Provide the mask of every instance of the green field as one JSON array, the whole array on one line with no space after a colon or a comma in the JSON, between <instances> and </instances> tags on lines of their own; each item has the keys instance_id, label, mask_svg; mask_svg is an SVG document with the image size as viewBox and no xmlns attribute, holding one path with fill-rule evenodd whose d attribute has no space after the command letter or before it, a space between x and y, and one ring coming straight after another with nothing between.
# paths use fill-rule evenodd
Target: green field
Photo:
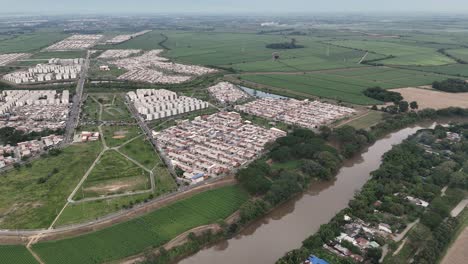
<instances>
[{"instance_id":1,"label":"green field","mask_svg":"<svg viewBox=\"0 0 468 264\"><path fill-rule=\"evenodd\" d=\"M65 209L56 223L55 226L61 226L73 224L82 223L87 221L91 221L96 219L118 211L122 210L131 204L136 204L140 203L146 199L148 199L150 194L141 194L137 195L133 195L94 201L89 201L81 203L75 204L69 204Z\"/></svg>"},{"instance_id":2,"label":"green field","mask_svg":"<svg viewBox=\"0 0 468 264\"><path fill-rule=\"evenodd\" d=\"M67 34L56 32L34 32L36 33L25 34L16 36L16 37L3 40L0 39L0 49L1 53L26 52L32 52L47 47L52 44L67 37Z\"/></svg>"},{"instance_id":3,"label":"green field","mask_svg":"<svg viewBox=\"0 0 468 264\"><path fill-rule=\"evenodd\" d=\"M32 59L47 59L47 60L52 58L69 59L80 58L84 58L86 55L86 51L45 51L43 52L35 53L34 55L29 58Z\"/></svg>"},{"instance_id":4,"label":"green field","mask_svg":"<svg viewBox=\"0 0 468 264\"><path fill-rule=\"evenodd\" d=\"M134 159L145 167L150 170L155 166L160 163L158 155L155 152L150 144L150 142L143 137L140 137L136 139L125 145L120 148L120 151Z\"/></svg>"},{"instance_id":5,"label":"green field","mask_svg":"<svg viewBox=\"0 0 468 264\"><path fill-rule=\"evenodd\" d=\"M75 199L80 199L92 197L97 197L103 195L108 195L122 193L130 191L147 190L151 188L149 178L149 173L114 150L111 150L104 153L84 183L80 191L76 194Z\"/></svg>"},{"instance_id":6,"label":"green field","mask_svg":"<svg viewBox=\"0 0 468 264\"><path fill-rule=\"evenodd\" d=\"M105 95L96 95L97 100L102 100L103 107L102 120L105 121L132 121L134 120L126 105L122 94L107 94Z\"/></svg>"},{"instance_id":7,"label":"green field","mask_svg":"<svg viewBox=\"0 0 468 264\"><path fill-rule=\"evenodd\" d=\"M26 248L25 246L17 245L0 245L0 256L1 260L0 261L1 263L22 264L36 264L38 263Z\"/></svg>"},{"instance_id":8,"label":"green field","mask_svg":"<svg viewBox=\"0 0 468 264\"><path fill-rule=\"evenodd\" d=\"M103 126L102 129L104 134L104 138L106 142L106 144L110 147L116 147L121 145L127 141L137 136L142 133L139 127L137 126L127 126L116 125L112 126Z\"/></svg>"},{"instance_id":9,"label":"green field","mask_svg":"<svg viewBox=\"0 0 468 264\"><path fill-rule=\"evenodd\" d=\"M449 65L436 66L418 67L406 67L404 68L412 69L420 71L437 73L450 75L457 76L461 76L468 77L468 64L451 64Z\"/></svg>"},{"instance_id":10,"label":"green field","mask_svg":"<svg viewBox=\"0 0 468 264\"><path fill-rule=\"evenodd\" d=\"M462 49L454 49L446 50L446 52L452 56L453 56L466 62L468 62L468 48L464 48Z\"/></svg>"},{"instance_id":11,"label":"green field","mask_svg":"<svg viewBox=\"0 0 468 264\"><path fill-rule=\"evenodd\" d=\"M0 228L11 229L23 229L44 228L49 226L57 214L66 202L67 198L95 159L101 149L100 142L83 144L76 144L64 149L62 153L57 156L50 156L33 161L30 168L24 167L18 170L12 170L0 176ZM48 179L43 183L39 183L40 178Z\"/></svg>"},{"instance_id":12,"label":"green field","mask_svg":"<svg viewBox=\"0 0 468 264\"><path fill-rule=\"evenodd\" d=\"M33 248L47 264L60 264L64 263L75 264L101 263L119 259L139 253L150 247L157 247L169 241L179 234L195 227L208 224L227 217L239 208L248 198L247 194L237 186L231 186L208 191L178 202L138 218L92 233L68 239L46 242L35 244Z\"/></svg>"},{"instance_id":13,"label":"green field","mask_svg":"<svg viewBox=\"0 0 468 264\"><path fill-rule=\"evenodd\" d=\"M342 70L334 70L303 74L285 75L275 74L251 75L241 75L242 80L244 80L273 87L273 92L284 94L293 94L304 96L314 96L343 101L356 104L376 104L380 102L362 95L362 91L370 87L379 86L383 88L398 88L412 86L418 86L430 84L434 81L441 80L449 78L449 76L430 73L383 67L369 67L367 68L361 68Z\"/></svg>"},{"instance_id":14,"label":"green field","mask_svg":"<svg viewBox=\"0 0 468 264\"><path fill-rule=\"evenodd\" d=\"M376 124L380 121L382 120L383 114L382 112L374 111L370 111L368 114L345 124L351 126L357 129L367 129Z\"/></svg>"},{"instance_id":15,"label":"green field","mask_svg":"<svg viewBox=\"0 0 468 264\"><path fill-rule=\"evenodd\" d=\"M387 59L379 62L389 65L412 65L429 66L450 64L455 62L450 58L438 53L436 48L424 47L420 45L412 45L403 42L399 43L389 41L367 40L341 40L329 42L334 45L356 49L369 51L388 56L392 55L396 58Z\"/></svg>"},{"instance_id":16,"label":"green field","mask_svg":"<svg viewBox=\"0 0 468 264\"><path fill-rule=\"evenodd\" d=\"M169 39L165 44L171 49L165 54L169 57L178 61L195 64L208 65L214 65L228 67L243 71L304 71L322 69L353 67L358 67L358 62L365 52L357 51L350 49L331 46L317 42L316 38L300 36L296 38L300 44L305 46L305 48L285 50L277 50L266 48L266 44L291 41L290 39L283 36L273 35L259 35L243 33L218 33L196 32L168 32L167 35ZM280 53L280 61L272 61L272 53L277 51Z\"/></svg>"}]
</instances>

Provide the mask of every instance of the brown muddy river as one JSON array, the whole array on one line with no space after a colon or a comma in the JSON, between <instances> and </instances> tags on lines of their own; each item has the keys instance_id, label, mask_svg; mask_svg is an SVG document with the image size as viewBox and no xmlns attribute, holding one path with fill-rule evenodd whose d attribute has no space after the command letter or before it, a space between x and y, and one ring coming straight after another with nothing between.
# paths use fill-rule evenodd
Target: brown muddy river
<instances>
[{"instance_id":1,"label":"brown muddy river","mask_svg":"<svg viewBox=\"0 0 468 264\"><path fill-rule=\"evenodd\" d=\"M368 180L371 172L377 169L380 165L382 155L391 149L393 145L398 144L421 128L429 127L433 124L424 124L419 126L403 129L379 140L360 156L346 162L333 182L314 183L307 192L284 204L261 219L253 223L242 232L233 238L219 243L204 249L194 255L180 261L179 264L233 264L244 263L267 264L273 263L287 252L293 249L300 247L303 240L318 230L321 224L327 223L336 213L345 208L354 195Z\"/></svg>"}]
</instances>

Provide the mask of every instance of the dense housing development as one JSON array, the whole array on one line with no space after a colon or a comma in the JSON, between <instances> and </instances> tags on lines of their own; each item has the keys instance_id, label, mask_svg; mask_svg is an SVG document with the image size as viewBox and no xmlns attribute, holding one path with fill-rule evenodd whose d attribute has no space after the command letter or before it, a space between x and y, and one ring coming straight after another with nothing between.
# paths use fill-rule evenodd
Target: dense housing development
<instances>
[{"instance_id":1,"label":"dense housing development","mask_svg":"<svg viewBox=\"0 0 468 264\"><path fill-rule=\"evenodd\" d=\"M76 79L79 75L81 71L83 60L81 57L76 59L50 59L48 64L38 64L25 70L16 71L5 75L3 77L4 80L15 84L28 84L42 82L70 80Z\"/></svg>"},{"instance_id":2,"label":"dense housing development","mask_svg":"<svg viewBox=\"0 0 468 264\"><path fill-rule=\"evenodd\" d=\"M145 34L149 32L151 32L151 30L145 30L132 34L128 34L118 35L106 41L106 44L117 44L122 43L129 40L134 38Z\"/></svg>"},{"instance_id":3,"label":"dense housing development","mask_svg":"<svg viewBox=\"0 0 468 264\"><path fill-rule=\"evenodd\" d=\"M17 60L23 58L30 56L30 54L26 53L10 53L8 54L0 54L0 66L4 66Z\"/></svg>"},{"instance_id":4,"label":"dense housing development","mask_svg":"<svg viewBox=\"0 0 468 264\"><path fill-rule=\"evenodd\" d=\"M192 183L201 181L210 176L215 176L232 171L234 169L244 165L253 160L263 151L266 143L271 142L282 136L286 136L286 132L276 129L267 129L244 122L238 113L234 112L222 112L206 116L200 116L191 121L186 120L181 122L176 126L166 129L156 135L158 146L166 157L170 159L173 166L182 169L184 172L183 176L188 181Z\"/></svg>"},{"instance_id":5,"label":"dense housing development","mask_svg":"<svg viewBox=\"0 0 468 264\"><path fill-rule=\"evenodd\" d=\"M141 50L137 49L114 49L110 50L107 50L98 56L99 59L117 59L124 58L137 54L141 52Z\"/></svg>"},{"instance_id":6,"label":"dense housing development","mask_svg":"<svg viewBox=\"0 0 468 264\"><path fill-rule=\"evenodd\" d=\"M61 93L51 90L35 90L31 91L25 90L6 90L1 93L0 98L0 127L13 127L19 130L30 132L33 131L39 132L45 129L50 129L54 130L64 128L68 116L69 106L69 91L65 90Z\"/></svg>"},{"instance_id":7,"label":"dense housing development","mask_svg":"<svg viewBox=\"0 0 468 264\"><path fill-rule=\"evenodd\" d=\"M235 109L246 113L302 127L312 129L328 124L334 121L348 116L356 112L354 109L316 101L289 99L264 98L242 105L235 106Z\"/></svg>"},{"instance_id":8,"label":"dense housing development","mask_svg":"<svg viewBox=\"0 0 468 264\"><path fill-rule=\"evenodd\" d=\"M73 35L63 40L48 47L47 50L58 50L56 51L65 50L77 50L86 49L91 47L97 44L97 42L104 36L102 35L88 35L76 34L78 35Z\"/></svg>"},{"instance_id":9,"label":"dense housing development","mask_svg":"<svg viewBox=\"0 0 468 264\"><path fill-rule=\"evenodd\" d=\"M53 134L48 136L43 137L39 140L33 140L19 143L15 146L7 145L0 145L0 168L13 164L19 161L23 158L31 157L58 144L63 141L63 136Z\"/></svg>"},{"instance_id":10,"label":"dense housing development","mask_svg":"<svg viewBox=\"0 0 468 264\"><path fill-rule=\"evenodd\" d=\"M222 103L233 103L243 99L245 99L249 97L245 92L241 90L236 86L228 82L221 82L217 84L208 88L208 90L215 99Z\"/></svg>"},{"instance_id":11,"label":"dense housing development","mask_svg":"<svg viewBox=\"0 0 468 264\"><path fill-rule=\"evenodd\" d=\"M141 55L117 60L110 62L118 67L129 70L128 72L118 77L118 79L152 83L180 83L188 81L193 77L215 72L216 70L201 66L193 65L188 65L170 62L165 58L160 56L160 53L164 50L151 50Z\"/></svg>"},{"instance_id":12,"label":"dense housing development","mask_svg":"<svg viewBox=\"0 0 468 264\"><path fill-rule=\"evenodd\" d=\"M155 120L189 112L206 108L209 106L208 103L198 99L184 96L179 96L174 92L163 89L155 90L157 89L139 89L134 92L128 92L127 96L134 105L138 112L147 120Z\"/></svg>"}]
</instances>

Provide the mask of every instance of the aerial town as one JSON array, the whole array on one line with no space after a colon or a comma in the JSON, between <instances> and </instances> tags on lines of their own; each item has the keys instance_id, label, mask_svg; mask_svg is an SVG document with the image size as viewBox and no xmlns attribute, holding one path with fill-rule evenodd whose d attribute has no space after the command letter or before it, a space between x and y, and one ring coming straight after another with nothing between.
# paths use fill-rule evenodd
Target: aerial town
<instances>
[{"instance_id":1,"label":"aerial town","mask_svg":"<svg viewBox=\"0 0 468 264\"><path fill-rule=\"evenodd\" d=\"M287 134L285 132L274 128L270 129L266 129L252 124L248 122L243 121L239 114L235 112L220 112L206 116L200 116L191 121L187 120L181 121L178 125L162 131L156 135L158 146L164 155L171 160L172 166L180 168L184 172L183 177L190 183L196 183L204 180L208 178L231 172L235 169L245 165L252 161L261 154L265 147L266 143L271 142Z\"/></svg>"},{"instance_id":2,"label":"aerial town","mask_svg":"<svg viewBox=\"0 0 468 264\"><path fill-rule=\"evenodd\" d=\"M76 79L81 71L83 60L82 58L72 59L59 59L51 58L48 64L39 64L26 70L17 71L4 75L3 79L9 82L16 84L26 84L46 82L56 81L71 80Z\"/></svg>"},{"instance_id":3,"label":"aerial town","mask_svg":"<svg viewBox=\"0 0 468 264\"><path fill-rule=\"evenodd\" d=\"M208 103L198 99L184 96L179 96L174 92L162 89L157 90L155 89L139 89L134 92L128 92L127 96L141 115L148 121L160 119L207 108L209 106Z\"/></svg>"},{"instance_id":4,"label":"aerial town","mask_svg":"<svg viewBox=\"0 0 468 264\"><path fill-rule=\"evenodd\" d=\"M189 1L65 1L46 0L5 3L0 10L0 264L102 264L111 263L218 264L467 264L468 232L468 21L468 5L456 0L434 1L389 1L385 3L331 0L318 4L311 1L239 1L229 4L209 0Z\"/></svg>"},{"instance_id":5,"label":"aerial town","mask_svg":"<svg viewBox=\"0 0 468 264\"><path fill-rule=\"evenodd\" d=\"M239 111L273 120L280 121L289 124L311 129L315 129L321 126L329 124L337 120L351 115L356 112L355 110L350 108L317 101L286 99L264 98L242 105L238 105L234 108Z\"/></svg>"},{"instance_id":6,"label":"aerial town","mask_svg":"<svg viewBox=\"0 0 468 264\"><path fill-rule=\"evenodd\" d=\"M113 39L106 40L106 44L110 44L112 45L119 44L137 37L145 34L149 32L151 32L151 30L146 30L132 34L128 34L118 35L112 38Z\"/></svg>"},{"instance_id":7,"label":"aerial town","mask_svg":"<svg viewBox=\"0 0 468 264\"><path fill-rule=\"evenodd\" d=\"M185 82L193 78L193 77L216 72L216 70L201 66L193 65L187 65L178 63L168 62L168 59L160 56L163 50L151 50L141 55L112 61L110 63L127 70L129 71L125 73L117 78L121 80L126 80L139 82L175 84ZM171 74L167 74L168 71Z\"/></svg>"},{"instance_id":8,"label":"aerial town","mask_svg":"<svg viewBox=\"0 0 468 264\"><path fill-rule=\"evenodd\" d=\"M208 88L208 90L215 99L224 104L227 103L234 103L240 100L246 99L250 97L243 91L236 86L228 82L221 82L217 84Z\"/></svg>"},{"instance_id":9,"label":"aerial town","mask_svg":"<svg viewBox=\"0 0 468 264\"><path fill-rule=\"evenodd\" d=\"M99 40L104 36L102 35L90 35L76 34L78 35L73 35L46 48L46 50L53 51L79 50L86 49L92 47L97 44Z\"/></svg>"},{"instance_id":10,"label":"aerial town","mask_svg":"<svg viewBox=\"0 0 468 264\"><path fill-rule=\"evenodd\" d=\"M53 90L6 90L1 93L0 98L0 125L3 127L13 127L19 130L31 132L32 131L40 132L45 129L54 130L64 128L67 120L70 104L69 98L70 96L68 89L60 93Z\"/></svg>"}]
</instances>

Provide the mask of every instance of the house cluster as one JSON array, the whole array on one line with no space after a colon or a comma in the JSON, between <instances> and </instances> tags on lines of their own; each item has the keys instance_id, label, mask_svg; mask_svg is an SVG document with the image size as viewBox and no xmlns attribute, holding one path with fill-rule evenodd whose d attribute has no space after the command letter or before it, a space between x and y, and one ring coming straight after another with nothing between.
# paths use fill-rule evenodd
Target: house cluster
<instances>
[{"instance_id":1,"label":"house cluster","mask_svg":"<svg viewBox=\"0 0 468 264\"><path fill-rule=\"evenodd\" d=\"M246 104L236 106L235 109L246 113L277 121L280 121L289 124L311 129L314 129L355 113L354 109L316 101L289 99L266 98L262 98Z\"/></svg>"},{"instance_id":2,"label":"house cluster","mask_svg":"<svg viewBox=\"0 0 468 264\"><path fill-rule=\"evenodd\" d=\"M10 73L3 76L3 79L9 82L17 84L25 84L41 82L56 81L76 79L81 71L81 64L83 61L83 59L51 59L48 64L38 64L34 67L31 67L26 70L23 70Z\"/></svg>"},{"instance_id":3,"label":"house cluster","mask_svg":"<svg viewBox=\"0 0 468 264\"><path fill-rule=\"evenodd\" d=\"M81 142L87 142L98 141L100 137L100 133L98 132L96 132L82 131L80 135Z\"/></svg>"},{"instance_id":4,"label":"house cluster","mask_svg":"<svg viewBox=\"0 0 468 264\"><path fill-rule=\"evenodd\" d=\"M5 90L0 95L0 127L13 127L19 130L31 132L32 131L38 132L47 129L57 130L64 127L68 116L70 102L69 101L70 94L68 90L64 90L61 94L53 90Z\"/></svg>"},{"instance_id":5,"label":"house cluster","mask_svg":"<svg viewBox=\"0 0 468 264\"><path fill-rule=\"evenodd\" d=\"M394 193L394 197L395 196L405 197L403 198L412 204L426 208L429 206L429 202L423 200L412 196L406 195L404 195L400 193Z\"/></svg>"},{"instance_id":6,"label":"house cluster","mask_svg":"<svg viewBox=\"0 0 468 264\"><path fill-rule=\"evenodd\" d=\"M208 88L208 90L213 97L217 100L222 103L233 103L243 99L245 99L249 97L245 92L241 90L236 86L235 85L228 82L221 82L217 84Z\"/></svg>"},{"instance_id":7,"label":"house cluster","mask_svg":"<svg viewBox=\"0 0 468 264\"><path fill-rule=\"evenodd\" d=\"M135 91L127 92L127 96L139 113L148 121L160 119L193 111L208 108L208 103L198 99L184 96L179 96L174 92L163 89L139 89Z\"/></svg>"},{"instance_id":8,"label":"house cluster","mask_svg":"<svg viewBox=\"0 0 468 264\"><path fill-rule=\"evenodd\" d=\"M97 44L99 40L104 36L102 35L89 35L77 34L69 37L48 47L47 50L71 50L86 49L91 47Z\"/></svg>"},{"instance_id":9,"label":"house cluster","mask_svg":"<svg viewBox=\"0 0 468 264\"><path fill-rule=\"evenodd\" d=\"M202 181L207 178L230 172L234 169L244 165L253 160L263 151L266 143L274 141L279 137L285 136L286 132L276 129L267 129L244 122L239 114L235 112L220 112L215 114L204 116L198 116L193 121L183 120L177 125L164 130L156 134L157 146L166 158L169 159L173 167L177 167L183 171L183 178L190 183L196 183Z\"/></svg>"},{"instance_id":10,"label":"house cluster","mask_svg":"<svg viewBox=\"0 0 468 264\"><path fill-rule=\"evenodd\" d=\"M329 262L325 261L325 260L318 257L314 255L310 255L303 263L304 264L329 264Z\"/></svg>"},{"instance_id":11,"label":"house cluster","mask_svg":"<svg viewBox=\"0 0 468 264\"><path fill-rule=\"evenodd\" d=\"M30 54L26 53L10 53L8 54L0 54L0 66L4 66L17 60L20 59L30 56Z\"/></svg>"},{"instance_id":12,"label":"house cluster","mask_svg":"<svg viewBox=\"0 0 468 264\"><path fill-rule=\"evenodd\" d=\"M11 165L19 161L23 158L31 157L58 144L63 141L63 136L53 135L55 134L43 137L39 140L34 140L18 143L17 146L5 145L6 146L0 145L0 168Z\"/></svg>"},{"instance_id":13,"label":"house cluster","mask_svg":"<svg viewBox=\"0 0 468 264\"><path fill-rule=\"evenodd\" d=\"M160 55L163 50L151 50L141 55L117 60L110 62L117 66L117 67L126 69L128 72L118 77L118 79L154 83L179 83L187 81L193 77L215 72L216 70L200 66L183 64L170 62L165 58L160 56Z\"/></svg>"},{"instance_id":14,"label":"house cluster","mask_svg":"<svg viewBox=\"0 0 468 264\"><path fill-rule=\"evenodd\" d=\"M151 32L151 30L145 30L132 34L130 34L118 35L106 41L106 44L110 44L113 45L117 44L122 43L129 40L145 34Z\"/></svg>"},{"instance_id":15,"label":"house cluster","mask_svg":"<svg viewBox=\"0 0 468 264\"><path fill-rule=\"evenodd\" d=\"M349 257L358 262L364 261L364 257L368 249L373 248L378 248L382 246L375 241L376 237L387 237L391 235L392 231L389 225L382 223L375 227L370 224L365 222L359 218L353 219L345 214L344 219L347 223L342 227L343 231L339 236L323 245L324 248L337 255L343 257ZM349 244L359 249L359 253L351 251Z\"/></svg>"},{"instance_id":16,"label":"house cluster","mask_svg":"<svg viewBox=\"0 0 468 264\"><path fill-rule=\"evenodd\" d=\"M107 50L98 56L99 59L115 59L126 58L130 56L135 55L141 52L141 50L137 49L113 49L111 50Z\"/></svg>"}]
</instances>

